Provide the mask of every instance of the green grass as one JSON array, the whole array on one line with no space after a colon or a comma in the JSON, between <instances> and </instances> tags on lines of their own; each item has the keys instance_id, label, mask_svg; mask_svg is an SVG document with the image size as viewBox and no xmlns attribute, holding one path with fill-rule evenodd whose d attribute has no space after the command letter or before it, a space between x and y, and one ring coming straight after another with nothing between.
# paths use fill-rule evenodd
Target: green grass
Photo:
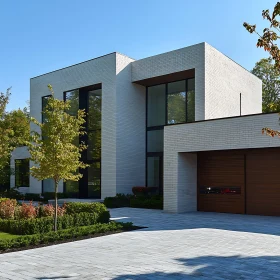
<instances>
[{"instance_id":1,"label":"green grass","mask_svg":"<svg viewBox=\"0 0 280 280\"><path fill-rule=\"evenodd\" d=\"M4 240L11 239L18 237L20 235L13 235L8 233L2 232L0 232L0 240Z\"/></svg>"}]
</instances>

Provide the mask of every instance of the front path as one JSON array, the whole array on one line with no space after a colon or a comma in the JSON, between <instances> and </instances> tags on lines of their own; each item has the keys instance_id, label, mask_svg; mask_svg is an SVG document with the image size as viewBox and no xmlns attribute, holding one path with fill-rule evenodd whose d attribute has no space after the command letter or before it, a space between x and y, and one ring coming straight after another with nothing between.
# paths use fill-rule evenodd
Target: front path
<instances>
[{"instance_id":1,"label":"front path","mask_svg":"<svg viewBox=\"0 0 280 280\"><path fill-rule=\"evenodd\" d=\"M126 279L199 279L280 279L280 217L266 217L209 213L167 214L157 210L122 208L111 210L112 219L121 221L132 221L137 225L148 226L148 228L136 231L117 234L36 249L0 255L0 279L61 279L65 280L84 279L113 279L117 280Z\"/></svg>"}]
</instances>

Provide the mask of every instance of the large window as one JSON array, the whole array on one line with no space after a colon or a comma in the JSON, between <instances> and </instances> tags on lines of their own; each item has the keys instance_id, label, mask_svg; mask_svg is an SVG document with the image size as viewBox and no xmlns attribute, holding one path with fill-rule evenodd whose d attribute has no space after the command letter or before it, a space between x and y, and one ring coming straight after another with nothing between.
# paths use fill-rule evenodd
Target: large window
<instances>
[{"instance_id":1,"label":"large window","mask_svg":"<svg viewBox=\"0 0 280 280\"><path fill-rule=\"evenodd\" d=\"M87 133L78 139L77 138L77 143L85 142L88 146L87 150L82 153L82 161L90 165L87 169L79 171L84 175L79 182L68 181L64 183L64 191L74 197L89 198L101 198L101 129L102 107L102 92L101 85L97 85L70 91L64 93L64 100L69 100L71 107L68 112L75 117L78 109L84 109L86 113L86 122L84 125Z\"/></svg>"},{"instance_id":2,"label":"large window","mask_svg":"<svg viewBox=\"0 0 280 280\"><path fill-rule=\"evenodd\" d=\"M195 78L189 79L147 87L147 114L146 152L147 150L146 159L146 185L160 188L158 193L162 193L163 177L163 130L165 125L191 122L195 121Z\"/></svg>"},{"instance_id":3,"label":"large window","mask_svg":"<svg viewBox=\"0 0 280 280\"><path fill-rule=\"evenodd\" d=\"M15 187L29 187L29 159L16 159L15 162Z\"/></svg>"}]
</instances>

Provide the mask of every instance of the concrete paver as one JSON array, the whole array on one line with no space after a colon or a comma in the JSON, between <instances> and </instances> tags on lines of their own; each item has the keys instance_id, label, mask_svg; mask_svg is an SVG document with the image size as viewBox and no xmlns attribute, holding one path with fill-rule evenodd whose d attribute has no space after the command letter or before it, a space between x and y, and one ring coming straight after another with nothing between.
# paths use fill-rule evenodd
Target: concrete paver
<instances>
[{"instance_id":1,"label":"concrete paver","mask_svg":"<svg viewBox=\"0 0 280 280\"><path fill-rule=\"evenodd\" d=\"M113 279L117 280L132 279L219 279L280 279L280 217L268 217L196 212L183 214L169 214L159 210L122 208L111 210L112 219L119 221L132 221L136 225L148 227L140 230L62 244L52 246L0 255L0 279L64 279L74 280L79 279Z\"/></svg>"}]
</instances>

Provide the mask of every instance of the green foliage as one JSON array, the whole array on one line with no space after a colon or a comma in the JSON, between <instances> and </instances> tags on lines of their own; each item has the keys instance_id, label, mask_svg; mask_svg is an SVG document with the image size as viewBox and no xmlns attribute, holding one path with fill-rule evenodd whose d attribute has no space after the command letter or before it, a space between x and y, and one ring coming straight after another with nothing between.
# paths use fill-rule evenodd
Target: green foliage
<instances>
[{"instance_id":1,"label":"green foliage","mask_svg":"<svg viewBox=\"0 0 280 280\"><path fill-rule=\"evenodd\" d=\"M66 111L70 108L69 102L55 99L52 91L52 95L48 100L47 104L43 112L45 121L41 123L31 117L32 122L40 129L41 134L36 131L32 131L32 142L29 146L29 150L31 155L31 159L36 165L31 168L31 175L39 180L51 178L57 183L61 180L70 180L77 181L83 176L76 171L80 168L85 168L88 166L81 162L81 152L87 147L82 144L78 147L73 144L74 139L81 135L85 134L83 127L85 120L85 112L82 110L78 110L77 117L69 115Z\"/></svg>"},{"instance_id":2,"label":"green foliage","mask_svg":"<svg viewBox=\"0 0 280 280\"><path fill-rule=\"evenodd\" d=\"M75 145L75 141L80 135L84 135L85 131L83 125L85 122L85 114L84 110L78 110L76 116L73 116L67 113L71 107L69 100L65 102L54 98L54 93L50 84L49 87L51 94L43 111L44 122L42 123L33 118L30 119L37 127L37 131L32 131L32 140L29 145L29 151L31 156L31 160L36 164L31 169L31 175L38 180L42 180L52 178L55 184L55 209L54 230L56 230L57 216L57 193L59 181L64 180L77 181L83 176L77 171L88 166L81 161L81 152L85 150L86 146L82 143L79 145Z\"/></svg>"},{"instance_id":3,"label":"green foliage","mask_svg":"<svg viewBox=\"0 0 280 280\"><path fill-rule=\"evenodd\" d=\"M264 48L264 50L268 52L275 63L275 67L279 70L280 70L280 51L277 42L279 39L279 35L276 33L279 33L280 22L277 20L280 14L280 2L277 2L271 15L269 11L270 10L263 10L262 13L263 18L267 20L268 22L269 27L263 29L263 33L262 34L258 33L256 29L256 25L251 25L246 22L243 23L243 25L249 33L256 33L259 37L257 41L257 47Z\"/></svg>"},{"instance_id":4,"label":"green foliage","mask_svg":"<svg viewBox=\"0 0 280 280\"><path fill-rule=\"evenodd\" d=\"M158 189L158 187L153 187L135 186L137 187L133 187L132 190L133 194L137 196L142 196L153 195L157 193Z\"/></svg>"},{"instance_id":5,"label":"green foliage","mask_svg":"<svg viewBox=\"0 0 280 280\"><path fill-rule=\"evenodd\" d=\"M41 217L43 218L30 219L8 220L3 220L5 219L0 220L0 231L11 233L11 234L26 235L42 233L46 233L53 230L53 217ZM91 225L98 223L109 223L110 215L108 211L100 213L78 213L70 215L58 216L57 229L65 229L75 227Z\"/></svg>"},{"instance_id":6,"label":"green foliage","mask_svg":"<svg viewBox=\"0 0 280 280\"><path fill-rule=\"evenodd\" d=\"M7 165L9 165L9 161L10 157L12 151L15 147L24 145L29 138L29 118L26 113L26 112L19 109L8 112L6 110L7 105L9 102L10 94L10 90L9 88L5 94L0 92L0 156L0 173L6 172Z\"/></svg>"},{"instance_id":7,"label":"green foliage","mask_svg":"<svg viewBox=\"0 0 280 280\"><path fill-rule=\"evenodd\" d=\"M130 207L136 208L140 208L157 209L163 209L163 197L161 196L152 196L150 197L139 197L131 198L130 201Z\"/></svg>"},{"instance_id":8,"label":"green foliage","mask_svg":"<svg viewBox=\"0 0 280 280\"><path fill-rule=\"evenodd\" d=\"M74 202L68 202L70 203L66 203L66 214L70 214L81 213L85 212L86 213L102 213L106 211L107 211L106 207L103 203L97 202L90 203Z\"/></svg>"},{"instance_id":9,"label":"green foliage","mask_svg":"<svg viewBox=\"0 0 280 280\"><path fill-rule=\"evenodd\" d=\"M55 193L53 192L45 192L41 195L43 196L43 201L53 200L55 196ZM57 198L60 199L66 198L68 197L67 193L57 193Z\"/></svg>"},{"instance_id":10,"label":"green foliage","mask_svg":"<svg viewBox=\"0 0 280 280\"><path fill-rule=\"evenodd\" d=\"M280 2L277 2L272 13L267 9L262 11L262 17L268 21L268 27L263 29L263 33L261 35L256 29L256 25L251 25L246 22L245 21L243 25L249 33L256 33L258 36L257 47L262 48L270 54L270 58L274 61L274 66L276 70L276 75L280 70L280 50L277 43L280 37L279 35L280 29L280 22L278 20L280 13ZM280 131L275 130L267 127L262 128L262 133L267 133L265 134L272 137L276 136L280 137ZM278 106L277 102L275 106L273 103L273 110L278 110Z\"/></svg>"},{"instance_id":11,"label":"green foliage","mask_svg":"<svg viewBox=\"0 0 280 280\"><path fill-rule=\"evenodd\" d=\"M42 244L46 244L58 241L73 239L83 236L93 235L95 234L115 232L122 230L128 230L133 228L132 223L121 223L111 222L107 224L97 224L83 227L79 227L61 230L59 230L56 232L50 232L43 234L39 234L22 236L10 239L0 240L0 250L3 251L10 249L17 248L23 248L28 246L32 246Z\"/></svg>"},{"instance_id":12,"label":"green foliage","mask_svg":"<svg viewBox=\"0 0 280 280\"><path fill-rule=\"evenodd\" d=\"M112 208L129 207L130 205L130 199L132 196L133 195L118 194L114 197L107 197L104 199L104 203L107 208Z\"/></svg>"},{"instance_id":13,"label":"green foliage","mask_svg":"<svg viewBox=\"0 0 280 280\"><path fill-rule=\"evenodd\" d=\"M262 101L263 111L264 113L276 111L280 111L280 72L275 67L273 63L271 58L266 58L268 59L262 59L255 64L255 66L251 72L255 75L262 80Z\"/></svg>"}]
</instances>

